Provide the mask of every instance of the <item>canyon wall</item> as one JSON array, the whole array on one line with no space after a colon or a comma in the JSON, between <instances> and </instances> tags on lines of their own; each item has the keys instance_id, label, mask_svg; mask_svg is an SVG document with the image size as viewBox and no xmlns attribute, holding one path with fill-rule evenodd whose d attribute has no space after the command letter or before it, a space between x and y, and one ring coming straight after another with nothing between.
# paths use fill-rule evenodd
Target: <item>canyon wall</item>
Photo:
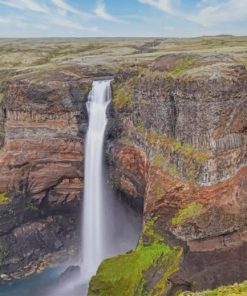
<instances>
[{"instance_id":1,"label":"canyon wall","mask_svg":"<svg viewBox=\"0 0 247 296\"><path fill-rule=\"evenodd\" d=\"M1 166L0 185L1 198L0 205L0 273L13 277L20 277L41 269L46 265L60 260L64 260L75 253L78 239L78 222L80 210L80 202L83 185L83 139L84 131L87 125L87 115L85 102L92 83L67 71L54 71L35 79L33 73L14 77L5 84L5 97L1 107L1 117L2 145L0 153L0 162Z\"/></svg>"},{"instance_id":2,"label":"canyon wall","mask_svg":"<svg viewBox=\"0 0 247 296\"><path fill-rule=\"evenodd\" d=\"M0 161L1 165L0 186L0 270L2 277L20 277L41 269L47 264L74 256L79 235L77 229L83 180L83 140L87 125L86 99L93 79L98 75L114 75L113 90L113 101L108 111L109 117L106 146L106 158L110 171L110 181L114 189L136 208L144 212L143 230L137 249L127 254L107 260L102 264L90 285L89 295L97 296L104 295L118 296L143 295L172 295L183 290L203 290L246 280L246 243L247 173L246 169L247 155L247 72L244 66L236 63L225 55L210 57L210 64L206 56L200 59L209 63L180 75L170 73L171 64L176 63L177 56L166 55L150 63L123 65L115 70L105 69L98 73L87 69L72 71L68 69L58 69L51 72L17 74L4 85L4 97L0 110Z\"/></svg>"},{"instance_id":3,"label":"canyon wall","mask_svg":"<svg viewBox=\"0 0 247 296\"><path fill-rule=\"evenodd\" d=\"M119 191L123 192L128 199L132 197L133 204L144 202L144 217L143 236L136 251L128 256L138 256L143 243L147 248L162 241L174 249L180 248L183 252L176 268L166 261L163 265L154 261L142 271L143 276L137 280L135 288L127 293L133 295L172 295L183 290L203 290L246 280L246 248L247 172L246 168L247 152L247 71L243 65L228 65L222 69L218 66L207 71L185 75L177 78L164 75L165 67L169 66L170 57L162 57L152 64L151 70L137 68L136 73L127 78L118 77L113 87L115 110L112 114L113 126L112 136L116 139L108 145L113 186ZM103 295L106 287L110 288L114 286L117 294L125 295L114 281L108 280L104 273L111 266L128 259L120 257L104 263L91 283L89 295ZM129 276L125 274L122 278L123 282ZM164 252L160 259L166 256ZM164 287L160 288L162 282Z\"/></svg>"}]
</instances>

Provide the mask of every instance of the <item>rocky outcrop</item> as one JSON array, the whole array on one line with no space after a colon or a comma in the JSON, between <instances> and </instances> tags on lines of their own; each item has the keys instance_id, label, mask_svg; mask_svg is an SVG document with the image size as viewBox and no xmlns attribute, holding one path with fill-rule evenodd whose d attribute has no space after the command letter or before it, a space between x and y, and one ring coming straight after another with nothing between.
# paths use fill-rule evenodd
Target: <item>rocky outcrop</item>
<instances>
[{"instance_id":1,"label":"rocky outcrop","mask_svg":"<svg viewBox=\"0 0 247 296\"><path fill-rule=\"evenodd\" d=\"M180 290L201 290L242 281L246 279L246 257L245 253L246 243L247 172L246 168L247 134L246 130L247 122L247 71L243 66L228 64L222 69L218 66L207 71L202 76L188 73L177 79L164 75L158 67L151 72L140 70L138 76L116 82L114 93L116 129L117 139L110 145L111 155L110 165L115 187L135 200L144 200L144 227L153 220L153 231L165 239L168 244L174 247L178 246L183 249L179 270L169 277L169 287L159 295L173 295ZM161 275L165 271L154 264L155 276ZM163 56L165 71L169 69ZM97 277L92 282L91 291L94 287ZM153 295L150 290L146 290L147 295ZM99 276L105 271L100 268Z\"/></svg>"},{"instance_id":2,"label":"rocky outcrop","mask_svg":"<svg viewBox=\"0 0 247 296\"><path fill-rule=\"evenodd\" d=\"M0 273L15 277L20 277L35 270L35 266L50 254L58 258L55 254L61 254L61 258L67 258L72 247L76 248L78 237L78 220L80 204L80 197L83 187L83 132L87 123L87 113L84 105L92 82L87 79L81 78L67 71L60 70L43 76L36 80L33 73L13 77L6 83L4 103L2 105L4 139L0 154L1 173L0 178L0 191L9 199L0 205L0 235L0 253L1 260Z\"/></svg>"}]
</instances>

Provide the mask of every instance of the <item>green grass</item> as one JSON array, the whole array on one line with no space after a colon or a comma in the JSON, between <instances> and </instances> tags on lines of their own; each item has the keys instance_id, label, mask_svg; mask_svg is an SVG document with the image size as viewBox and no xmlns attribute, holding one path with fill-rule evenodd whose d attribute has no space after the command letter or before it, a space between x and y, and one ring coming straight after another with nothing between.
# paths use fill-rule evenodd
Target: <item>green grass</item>
<instances>
[{"instance_id":1,"label":"green grass","mask_svg":"<svg viewBox=\"0 0 247 296\"><path fill-rule=\"evenodd\" d=\"M178 151L182 149L182 142L178 140L177 140L175 144L175 151Z\"/></svg>"},{"instance_id":2,"label":"green grass","mask_svg":"<svg viewBox=\"0 0 247 296\"><path fill-rule=\"evenodd\" d=\"M123 86L124 87L119 86L121 87L113 87L113 99L114 105L115 105L117 109L122 109L129 106L131 103L133 98L131 93L129 89L128 89Z\"/></svg>"},{"instance_id":3,"label":"green grass","mask_svg":"<svg viewBox=\"0 0 247 296\"><path fill-rule=\"evenodd\" d=\"M201 164L205 163L210 157L210 155L208 151L198 151L194 149L192 145L188 144L183 144L185 145L182 145L179 151L186 156L194 160L196 163Z\"/></svg>"},{"instance_id":4,"label":"green grass","mask_svg":"<svg viewBox=\"0 0 247 296\"><path fill-rule=\"evenodd\" d=\"M203 209L204 209L202 204L196 202L192 202L185 207L179 210L177 214L173 217L171 221L172 225L176 226L177 225L183 224L186 220L190 218L194 218L199 216L203 213Z\"/></svg>"},{"instance_id":5,"label":"green grass","mask_svg":"<svg viewBox=\"0 0 247 296\"><path fill-rule=\"evenodd\" d=\"M162 296L168 285L168 278L170 275L178 270L180 258L182 254L182 248L173 248L167 245L161 236L154 231L154 226L157 219L151 219L144 225L144 235L150 238L151 242L145 244L143 239L140 240L138 247L134 250L126 254L117 256L106 260L101 264L95 277L93 277L90 283L89 296ZM146 284L151 280L153 284L151 288ZM154 282L153 278L153 273L156 269L156 278Z\"/></svg>"},{"instance_id":6,"label":"green grass","mask_svg":"<svg viewBox=\"0 0 247 296\"><path fill-rule=\"evenodd\" d=\"M175 77L177 77L181 74L186 70L190 69L194 64L194 60L190 57L185 57L177 61L174 68L172 69L170 73Z\"/></svg>"},{"instance_id":7,"label":"green grass","mask_svg":"<svg viewBox=\"0 0 247 296\"><path fill-rule=\"evenodd\" d=\"M184 292L178 295L181 296L246 296L247 294L247 281L244 282L240 284L237 284L229 286L220 287L214 290L210 291L198 292L194 293L190 292Z\"/></svg>"},{"instance_id":8,"label":"green grass","mask_svg":"<svg viewBox=\"0 0 247 296\"><path fill-rule=\"evenodd\" d=\"M10 202L10 198L5 195L7 194L3 193L0 193L0 206L2 204L6 204Z\"/></svg>"}]
</instances>

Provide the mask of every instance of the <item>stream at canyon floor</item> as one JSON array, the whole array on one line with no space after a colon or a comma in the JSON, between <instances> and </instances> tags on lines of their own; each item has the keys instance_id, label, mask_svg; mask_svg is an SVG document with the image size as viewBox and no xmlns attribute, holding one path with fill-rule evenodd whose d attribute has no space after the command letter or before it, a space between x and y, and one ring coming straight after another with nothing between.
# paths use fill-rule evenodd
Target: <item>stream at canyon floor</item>
<instances>
[{"instance_id":1,"label":"stream at canyon floor","mask_svg":"<svg viewBox=\"0 0 247 296\"><path fill-rule=\"evenodd\" d=\"M0 296L42 296L38 294L37 289L39 289L44 286L48 285L57 278L58 278L61 273L62 270L57 268L58 269L48 269L45 271L41 273L25 279L12 282L1 287L0 288Z\"/></svg>"}]
</instances>

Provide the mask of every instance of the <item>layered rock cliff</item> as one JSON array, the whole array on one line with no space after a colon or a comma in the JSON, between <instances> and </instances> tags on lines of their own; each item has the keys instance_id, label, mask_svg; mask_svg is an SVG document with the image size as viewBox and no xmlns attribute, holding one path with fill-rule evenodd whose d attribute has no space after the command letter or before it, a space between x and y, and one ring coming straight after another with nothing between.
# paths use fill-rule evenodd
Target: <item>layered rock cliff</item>
<instances>
[{"instance_id":1,"label":"layered rock cliff","mask_svg":"<svg viewBox=\"0 0 247 296\"><path fill-rule=\"evenodd\" d=\"M207 70L199 68L185 72L177 76L168 69L179 58L169 55L157 59L148 69L137 67L131 78L117 80L113 86L114 94L116 130L117 137L109 146L111 157L110 163L114 187L128 197L132 196L133 203L144 201L144 219L143 236L136 251L125 257L120 256L102 264L97 275L91 282L90 295L105 295L105 290L110 289L112 295L174 295L182 290L199 291L246 280L246 240L247 176L246 164L247 158L247 72L244 66L230 63L221 66L217 63L208 66ZM108 279L107 271L111 266L117 274L119 261L134 268L132 257L139 257L143 246L147 248L158 246L156 256L146 267L139 266L139 276L135 277L136 282L131 281L130 289L126 292L118 283L130 281L131 275L127 272L116 279ZM164 251L163 244L172 249ZM220 62L226 58L221 55Z\"/></svg>"},{"instance_id":2,"label":"layered rock cliff","mask_svg":"<svg viewBox=\"0 0 247 296\"><path fill-rule=\"evenodd\" d=\"M37 77L34 73L17 75L5 83L4 92L4 99L1 106L2 118L2 145L0 153L1 172L0 179L0 192L4 197L0 203L0 273L13 277L19 277L40 269L48 262L68 258L76 249L78 237L78 224L81 194L83 186L83 132L87 123L87 115L85 104L91 83L84 78L77 76L68 70L59 70L49 73L45 73Z\"/></svg>"},{"instance_id":3,"label":"layered rock cliff","mask_svg":"<svg viewBox=\"0 0 247 296\"><path fill-rule=\"evenodd\" d=\"M112 186L134 207L144 211L143 231L137 249L123 255L104 261L90 284L89 295L99 296L164 295L175 295L183 291L199 291L246 280L246 239L247 175L246 168L247 120L247 72L242 62L245 58L244 45L246 41L224 37L210 40L206 38L191 40L122 41L114 45L112 40L83 44L87 41L75 40L76 49L60 40L50 52L51 41L46 41L45 58L31 52L35 60L23 59L20 65L21 69L0 70L0 142L1 146L0 157L1 167L0 184L0 271L2 278L21 277L41 269L47 264L61 260L76 253L80 196L83 188L83 138L87 124L87 118L85 102L93 79L98 76L113 75L113 103L109 110L109 123L106 150L106 159L110 169ZM230 50L218 48L223 41L231 46ZM126 62L119 53L125 43ZM26 44L21 55L28 55Z\"/></svg>"}]
</instances>

